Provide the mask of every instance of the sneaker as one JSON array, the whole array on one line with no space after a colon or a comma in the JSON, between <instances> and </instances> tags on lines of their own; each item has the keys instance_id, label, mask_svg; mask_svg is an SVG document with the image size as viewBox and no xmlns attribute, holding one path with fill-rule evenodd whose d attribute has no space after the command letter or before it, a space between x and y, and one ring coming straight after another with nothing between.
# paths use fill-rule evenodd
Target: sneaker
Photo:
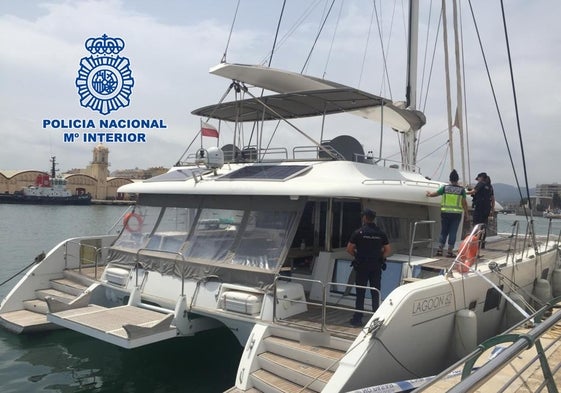
<instances>
[{"instance_id":1,"label":"sneaker","mask_svg":"<svg viewBox=\"0 0 561 393\"><path fill-rule=\"evenodd\" d=\"M358 320L354 318L350 318L352 319L348 322L354 327L362 327L363 325L362 320Z\"/></svg>"},{"instance_id":2,"label":"sneaker","mask_svg":"<svg viewBox=\"0 0 561 393\"><path fill-rule=\"evenodd\" d=\"M435 256L442 256L443 254L442 249L441 251L440 249L436 251Z\"/></svg>"},{"instance_id":3,"label":"sneaker","mask_svg":"<svg viewBox=\"0 0 561 393\"><path fill-rule=\"evenodd\" d=\"M448 252L446 256L450 258L456 258L456 255L452 252Z\"/></svg>"}]
</instances>

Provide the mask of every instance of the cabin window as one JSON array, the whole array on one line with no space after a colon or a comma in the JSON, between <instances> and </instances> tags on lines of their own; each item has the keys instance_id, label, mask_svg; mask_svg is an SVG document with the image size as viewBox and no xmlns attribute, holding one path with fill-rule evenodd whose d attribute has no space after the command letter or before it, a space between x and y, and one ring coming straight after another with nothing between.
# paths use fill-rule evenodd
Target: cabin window
<instances>
[{"instance_id":1,"label":"cabin window","mask_svg":"<svg viewBox=\"0 0 561 393\"><path fill-rule=\"evenodd\" d=\"M400 238L400 219L397 217L377 217L375 221L382 231L384 231L388 237L388 241L396 240Z\"/></svg>"},{"instance_id":2,"label":"cabin window","mask_svg":"<svg viewBox=\"0 0 561 393\"><path fill-rule=\"evenodd\" d=\"M123 228L120 235L115 242L115 246L137 250L144 247L147 239L154 229L160 215L162 209L158 207L136 206L133 211L125 214L123 218Z\"/></svg>"},{"instance_id":3,"label":"cabin window","mask_svg":"<svg viewBox=\"0 0 561 393\"><path fill-rule=\"evenodd\" d=\"M196 216L197 210L190 208L180 208L168 207L163 210L154 233L151 235L145 248L152 250L171 252L179 252L189 233Z\"/></svg>"},{"instance_id":4,"label":"cabin window","mask_svg":"<svg viewBox=\"0 0 561 393\"><path fill-rule=\"evenodd\" d=\"M219 261L225 259L228 253L232 250L241 225L244 217L244 211L240 210L214 209L203 209L201 213L195 229L184 254L186 258L201 259L208 261Z\"/></svg>"},{"instance_id":5,"label":"cabin window","mask_svg":"<svg viewBox=\"0 0 561 393\"><path fill-rule=\"evenodd\" d=\"M186 258L197 262L212 263L220 263L245 266L259 269L272 270L276 269L282 254L286 247L297 216L296 211L278 211L210 209L202 209L200 217L192 234L187 243L184 254Z\"/></svg>"},{"instance_id":6,"label":"cabin window","mask_svg":"<svg viewBox=\"0 0 561 393\"><path fill-rule=\"evenodd\" d=\"M130 220L113 246L135 251L145 249L173 253L180 253L184 257L172 256L177 263L182 260L202 265L218 265L222 268L232 267L237 269L244 268L264 270L271 273L279 269L281 262L285 260L290 243L296 231L296 225L306 202L282 197L256 198L227 197L219 199L213 196L191 198L157 197L143 195L144 201L156 206L137 205L131 216Z\"/></svg>"},{"instance_id":7,"label":"cabin window","mask_svg":"<svg viewBox=\"0 0 561 393\"><path fill-rule=\"evenodd\" d=\"M357 201L333 201L333 221L331 243L332 248L337 248L346 247L352 233L355 230L361 226L361 204Z\"/></svg>"},{"instance_id":8,"label":"cabin window","mask_svg":"<svg viewBox=\"0 0 561 393\"><path fill-rule=\"evenodd\" d=\"M248 221L232 261L233 264L256 267L262 269L271 270L276 268L281 256L281 252L285 249L287 244L290 230L295 220L295 213L288 212L268 211L251 211L249 215Z\"/></svg>"}]
</instances>

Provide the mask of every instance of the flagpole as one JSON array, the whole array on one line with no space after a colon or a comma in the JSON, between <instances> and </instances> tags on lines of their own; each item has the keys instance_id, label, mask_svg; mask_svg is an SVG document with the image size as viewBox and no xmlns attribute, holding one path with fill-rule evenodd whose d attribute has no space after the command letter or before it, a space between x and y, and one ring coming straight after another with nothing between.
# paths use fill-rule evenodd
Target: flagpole
<instances>
[{"instance_id":1,"label":"flagpole","mask_svg":"<svg viewBox=\"0 0 561 393\"><path fill-rule=\"evenodd\" d=\"M204 147L203 146L203 131L202 133L203 123L201 118L200 121L200 126L199 130L200 138L200 148Z\"/></svg>"}]
</instances>

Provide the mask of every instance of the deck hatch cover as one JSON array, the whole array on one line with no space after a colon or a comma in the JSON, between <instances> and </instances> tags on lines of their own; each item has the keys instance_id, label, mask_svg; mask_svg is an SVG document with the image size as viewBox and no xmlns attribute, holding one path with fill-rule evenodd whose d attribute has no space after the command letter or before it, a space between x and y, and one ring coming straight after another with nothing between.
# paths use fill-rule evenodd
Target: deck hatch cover
<instances>
[{"instance_id":1,"label":"deck hatch cover","mask_svg":"<svg viewBox=\"0 0 561 393\"><path fill-rule=\"evenodd\" d=\"M184 181L193 179L193 174L200 176L212 171L205 171L200 168L195 168L191 169L180 169L162 174L143 181L146 182L153 182L176 181Z\"/></svg>"},{"instance_id":2,"label":"deck hatch cover","mask_svg":"<svg viewBox=\"0 0 561 393\"><path fill-rule=\"evenodd\" d=\"M249 181L259 180L266 181L286 181L311 169L311 166L307 165L254 165L243 167L233 172L224 175L215 180L225 180L232 181L230 180Z\"/></svg>"}]
</instances>

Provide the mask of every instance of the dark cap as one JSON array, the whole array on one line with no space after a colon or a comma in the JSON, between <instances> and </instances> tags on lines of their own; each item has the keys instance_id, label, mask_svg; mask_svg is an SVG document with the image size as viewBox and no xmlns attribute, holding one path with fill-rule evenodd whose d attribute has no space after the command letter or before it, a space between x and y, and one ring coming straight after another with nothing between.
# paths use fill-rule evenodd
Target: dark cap
<instances>
[{"instance_id":1,"label":"dark cap","mask_svg":"<svg viewBox=\"0 0 561 393\"><path fill-rule=\"evenodd\" d=\"M482 173L479 173L475 179L476 180L481 177L484 179L488 178L487 177L487 174L484 172L480 172Z\"/></svg>"},{"instance_id":2,"label":"dark cap","mask_svg":"<svg viewBox=\"0 0 561 393\"><path fill-rule=\"evenodd\" d=\"M366 208L361 212L361 216L368 218L366 219L374 220L376 217L376 213L372 210L368 208Z\"/></svg>"}]
</instances>

